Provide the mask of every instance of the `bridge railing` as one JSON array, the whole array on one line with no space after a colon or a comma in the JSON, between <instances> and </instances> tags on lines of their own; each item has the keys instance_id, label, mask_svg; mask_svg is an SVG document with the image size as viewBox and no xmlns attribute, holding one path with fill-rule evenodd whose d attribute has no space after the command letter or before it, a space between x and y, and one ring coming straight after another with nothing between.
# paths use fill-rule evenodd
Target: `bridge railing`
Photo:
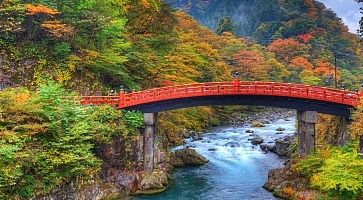
<instances>
[{"instance_id":1,"label":"bridge railing","mask_svg":"<svg viewBox=\"0 0 363 200\"><path fill-rule=\"evenodd\" d=\"M81 102L84 104L100 105L105 104L117 105L120 109L148 103L172 99L184 98L188 97L207 96L236 95L250 95L273 96L279 96L290 97L323 101L347 105L348 106L357 106L360 102L360 93L313 86L309 86L301 84L266 82L247 82L233 81L231 82L221 82L201 83L164 87L129 93L122 93L118 96L93 96L83 97Z\"/></svg>"},{"instance_id":2,"label":"bridge railing","mask_svg":"<svg viewBox=\"0 0 363 200\"><path fill-rule=\"evenodd\" d=\"M120 96L83 96L81 100L81 104L84 105L108 105L106 104L113 106L118 106L120 101Z\"/></svg>"}]
</instances>

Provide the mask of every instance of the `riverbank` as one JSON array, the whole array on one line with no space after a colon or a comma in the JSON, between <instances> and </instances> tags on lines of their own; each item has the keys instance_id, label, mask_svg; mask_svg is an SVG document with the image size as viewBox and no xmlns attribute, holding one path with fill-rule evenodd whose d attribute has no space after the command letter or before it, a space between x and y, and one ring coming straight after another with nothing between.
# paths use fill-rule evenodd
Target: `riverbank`
<instances>
[{"instance_id":1,"label":"riverbank","mask_svg":"<svg viewBox=\"0 0 363 200\"><path fill-rule=\"evenodd\" d=\"M161 135L157 135L155 142L155 171L158 176L147 176L142 170L142 163L143 159L142 152L142 136L137 136L131 140L126 140L122 138L114 138L112 143L98 148L97 153L102 159L104 163L100 174L88 180L76 180L59 188L48 195L38 199L59 199L63 198L84 199L102 199L125 198L129 194L151 194L163 192L161 195L167 194L168 190L180 181L180 177L169 178L171 174L179 173L181 169L181 174L188 174L188 168L185 172L180 168L171 173L170 160L170 154L163 144ZM225 152L226 149L237 151L240 157L245 153L255 155L259 156L251 158L253 162L262 163L266 161L261 168L265 175L259 176L258 188L261 188L267 177L268 170L280 166L285 161L274 154L262 150L257 145L253 145L249 140L256 136L246 132L256 129L253 133L259 135L260 130L265 144L271 145L276 139L284 137L287 133L281 134L277 134L278 127L274 122L279 119L284 123L289 123L294 129L294 120L289 118L294 117L294 113L288 110L278 109L258 109L258 112L252 112L248 114L230 115L230 120L223 120L223 126L216 127L206 130L207 134L213 131L221 131L221 136L223 141L230 137L230 139L224 144L217 144L223 146L221 152L217 151L211 151L214 147L205 149L207 154L216 154ZM190 143L199 142L210 144L199 133L191 132L192 134L183 139L187 142L180 147L187 147ZM245 141L239 147L235 148L231 145L225 146L227 142ZM249 128L254 121L264 125L264 127ZM278 166L270 164L277 160ZM216 160L223 160L223 155ZM294 134L293 129L288 134ZM238 175L242 172L235 171ZM236 169L240 168L236 163ZM214 166L213 169L219 169ZM163 191L169 188L165 193ZM209 162L206 166L210 166ZM241 161L241 158L236 159ZM132 141L131 143L126 141ZM244 136L241 138L237 137Z\"/></svg>"}]
</instances>

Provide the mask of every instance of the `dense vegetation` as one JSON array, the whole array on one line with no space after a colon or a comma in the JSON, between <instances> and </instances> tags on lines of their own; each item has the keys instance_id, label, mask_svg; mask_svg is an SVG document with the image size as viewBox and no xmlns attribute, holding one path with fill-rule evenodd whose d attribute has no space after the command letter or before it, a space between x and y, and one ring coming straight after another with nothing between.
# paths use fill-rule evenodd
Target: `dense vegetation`
<instances>
[{"instance_id":1,"label":"dense vegetation","mask_svg":"<svg viewBox=\"0 0 363 200\"><path fill-rule=\"evenodd\" d=\"M363 195L363 162L361 158L357 153L355 142L354 144L350 144L343 148L331 147L327 147L320 149L315 153L311 155L306 159L302 160L299 164L298 169L302 174L310 179L311 186L314 188L324 192L324 196L323 199L329 199L335 197L339 199L361 199Z\"/></svg>"},{"instance_id":2,"label":"dense vegetation","mask_svg":"<svg viewBox=\"0 0 363 200\"><path fill-rule=\"evenodd\" d=\"M26 198L47 193L62 183L78 178L85 178L98 172L102 163L95 151L99 145L110 143L113 137L120 136L126 139L132 136L140 126L142 118L138 112L120 113L109 107L81 107L77 102L77 94L106 94L123 89L127 91L186 83L231 80L231 71L239 71L243 80L253 80L295 82L315 85L332 86L334 81L334 56L337 60L339 83L351 89L358 89L363 79L363 53L357 37L349 32L335 14L316 1L306 0L211 1L169 1L174 6L183 8L199 21L217 32L204 27L186 13L173 10L161 1L155 0L105 0L101 1L85 0L2 0L0 4L0 90L6 87L12 88L0 92L0 198ZM353 198L362 194L361 179L355 180L353 176L360 176L362 164L353 152L354 147L350 146L345 149L329 149L329 157L318 152L311 159L319 159L319 163L310 168L311 161L302 162L302 169L317 170L313 175L309 170L306 175L312 178L314 187L332 193L337 192L344 198ZM209 126L219 124L221 116L232 113L234 109L200 107L161 113L158 131L165 140L165 145L180 144L186 130L200 131ZM330 163L352 168L348 185L340 186L340 179L330 180L341 171L331 171ZM355 115L351 133L357 136L362 134L361 108Z\"/></svg>"},{"instance_id":3,"label":"dense vegetation","mask_svg":"<svg viewBox=\"0 0 363 200\"><path fill-rule=\"evenodd\" d=\"M119 136L128 137L135 133L141 125L140 121L135 119L139 114L131 112L123 114L108 106L100 107L86 107L79 104L76 97L62 89L59 84L41 85L39 92L35 93L25 89L10 89L0 93L0 137L0 199L7 199L19 197L27 198L47 192L64 182L76 177L89 177L99 170L102 161L94 155L93 149L102 144L106 144L111 142L112 137Z\"/></svg>"},{"instance_id":4,"label":"dense vegetation","mask_svg":"<svg viewBox=\"0 0 363 200\"><path fill-rule=\"evenodd\" d=\"M328 9L320 2L313 0L284 0L280 1L274 0L259 0L255 1L243 0L220 1L216 0L205 1L199 0L184 1L176 0L167 0L171 5L186 11L201 23L212 29L217 31L223 27L223 19L230 19L234 27L234 31L237 35L249 38L261 44L268 46L267 50L276 54L276 58L287 67L290 73L284 81L295 82L301 82L309 84L330 86L334 84L333 77L335 76L334 69L336 57L336 64L339 69L337 75L339 80L339 84L351 89L357 89L362 81L362 69L363 57L361 49L361 45L357 36L348 32L348 29L336 15L333 11Z\"/></svg>"}]
</instances>

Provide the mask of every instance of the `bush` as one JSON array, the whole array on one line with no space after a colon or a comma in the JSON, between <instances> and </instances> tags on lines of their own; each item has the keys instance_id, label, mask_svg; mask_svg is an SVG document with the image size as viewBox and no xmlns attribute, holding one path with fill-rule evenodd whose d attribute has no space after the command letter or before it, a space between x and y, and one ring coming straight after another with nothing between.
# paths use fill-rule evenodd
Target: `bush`
<instances>
[{"instance_id":1,"label":"bush","mask_svg":"<svg viewBox=\"0 0 363 200\"><path fill-rule=\"evenodd\" d=\"M64 59L68 57L69 56L71 52L71 48L69 44L65 42L63 42L56 44L54 47L54 52L53 52L55 56L56 56L60 59Z\"/></svg>"},{"instance_id":2,"label":"bush","mask_svg":"<svg viewBox=\"0 0 363 200\"><path fill-rule=\"evenodd\" d=\"M137 111L126 111L124 112L123 112L126 125L128 128L129 129L134 130L142 127L143 123L143 114L141 112Z\"/></svg>"},{"instance_id":3,"label":"bush","mask_svg":"<svg viewBox=\"0 0 363 200\"><path fill-rule=\"evenodd\" d=\"M358 154L356 150L356 142L343 148L329 148L324 150L320 150L316 153L311 155L306 159L301 161L300 166L300 170L304 175L309 176L312 186L322 191L327 192L331 196L346 200L351 199L361 199L363 196L363 161Z\"/></svg>"}]
</instances>

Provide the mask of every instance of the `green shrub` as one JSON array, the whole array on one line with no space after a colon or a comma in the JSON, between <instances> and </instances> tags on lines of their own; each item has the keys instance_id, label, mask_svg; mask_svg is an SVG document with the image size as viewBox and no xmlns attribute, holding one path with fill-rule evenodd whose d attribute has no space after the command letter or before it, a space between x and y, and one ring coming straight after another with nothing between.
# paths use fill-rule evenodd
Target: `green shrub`
<instances>
[{"instance_id":1,"label":"green shrub","mask_svg":"<svg viewBox=\"0 0 363 200\"><path fill-rule=\"evenodd\" d=\"M52 53L60 59L64 59L68 57L69 56L71 52L71 48L69 44L65 42L60 42L62 43L57 43L54 47L54 52Z\"/></svg>"},{"instance_id":2,"label":"green shrub","mask_svg":"<svg viewBox=\"0 0 363 200\"><path fill-rule=\"evenodd\" d=\"M126 111L124 112L123 112L126 125L128 128L129 129L137 129L142 127L143 123L143 114L141 112L137 111Z\"/></svg>"},{"instance_id":3,"label":"green shrub","mask_svg":"<svg viewBox=\"0 0 363 200\"><path fill-rule=\"evenodd\" d=\"M356 150L356 142L343 148L329 148L324 150L320 150L316 153L311 155L306 159L301 161L300 165L300 169L302 173L310 178L312 186L322 191L327 192L330 196L345 200L352 199L361 199L363 196L363 162Z\"/></svg>"}]
</instances>

